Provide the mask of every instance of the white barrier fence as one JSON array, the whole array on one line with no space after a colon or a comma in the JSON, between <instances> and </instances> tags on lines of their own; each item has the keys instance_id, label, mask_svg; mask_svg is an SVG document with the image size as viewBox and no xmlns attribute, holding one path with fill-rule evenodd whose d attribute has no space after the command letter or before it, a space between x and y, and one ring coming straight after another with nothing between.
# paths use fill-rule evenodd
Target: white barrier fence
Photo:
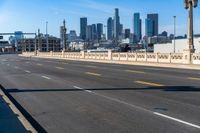
<instances>
[{"instance_id":1,"label":"white barrier fence","mask_svg":"<svg viewBox=\"0 0 200 133\"><path fill-rule=\"evenodd\" d=\"M54 52L50 51L52 52L37 52L37 56L34 52L23 52L22 54L26 56L30 56L49 57L63 58L80 59L101 60L123 61L136 62L145 62L160 63L164 63L183 64L200 64L200 54L192 54L190 59L189 57L188 59L188 55L183 53L117 53L109 52L99 53L95 53L79 52Z\"/></svg>"}]
</instances>

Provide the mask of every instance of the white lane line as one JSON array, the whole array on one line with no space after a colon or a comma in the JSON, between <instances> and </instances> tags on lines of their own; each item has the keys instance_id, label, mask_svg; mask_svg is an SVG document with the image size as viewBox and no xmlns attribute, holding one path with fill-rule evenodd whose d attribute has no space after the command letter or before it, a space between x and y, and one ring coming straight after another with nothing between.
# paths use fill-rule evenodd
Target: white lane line
<instances>
[{"instance_id":1,"label":"white lane line","mask_svg":"<svg viewBox=\"0 0 200 133\"><path fill-rule=\"evenodd\" d=\"M88 90L82 88L77 86L72 86L77 89L82 90L89 93L94 93L92 91Z\"/></svg>"},{"instance_id":2,"label":"white lane line","mask_svg":"<svg viewBox=\"0 0 200 133\"><path fill-rule=\"evenodd\" d=\"M43 65L38 63L38 64L36 65L41 66Z\"/></svg>"},{"instance_id":3,"label":"white lane line","mask_svg":"<svg viewBox=\"0 0 200 133\"><path fill-rule=\"evenodd\" d=\"M64 68L60 67L56 67L56 69L64 70Z\"/></svg>"},{"instance_id":4,"label":"white lane line","mask_svg":"<svg viewBox=\"0 0 200 133\"><path fill-rule=\"evenodd\" d=\"M40 76L43 78L50 80L52 78L45 76Z\"/></svg>"},{"instance_id":5,"label":"white lane line","mask_svg":"<svg viewBox=\"0 0 200 133\"><path fill-rule=\"evenodd\" d=\"M7 66L10 66L10 64L7 64Z\"/></svg>"},{"instance_id":6,"label":"white lane line","mask_svg":"<svg viewBox=\"0 0 200 133\"><path fill-rule=\"evenodd\" d=\"M192 127L194 127L200 129L200 126L198 125L193 124L179 119L168 116L157 112L154 112L150 110L148 110L142 107L128 103L124 101L114 98L103 95L89 90L87 90L83 88L77 86L73 86L74 88L88 92L94 94L94 95L102 97L115 102L129 106L133 108L134 108L145 111L152 113L155 115L163 117L168 119L173 120L180 123L191 126Z\"/></svg>"},{"instance_id":7,"label":"white lane line","mask_svg":"<svg viewBox=\"0 0 200 133\"><path fill-rule=\"evenodd\" d=\"M18 69L20 68L16 66L13 68Z\"/></svg>"},{"instance_id":8,"label":"white lane line","mask_svg":"<svg viewBox=\"0 0 200 133\"><path fill-rule=\"evenodd\" d=\"M154 112L154 114L168 119L181 123L186 125L200 129L200 126L195 124L190 123L179 119L168 116L157 112Z\"/></svg>"},{"instance_id":9,"label":"white lane line","mask_svg":"<svg viewBox=\"0 0 200 133\"><path fill-rule=\"evenodd\" d=\"M27 73L32 73L30 71L26 70L24 71Z\"/></svg>"}]
</instances>

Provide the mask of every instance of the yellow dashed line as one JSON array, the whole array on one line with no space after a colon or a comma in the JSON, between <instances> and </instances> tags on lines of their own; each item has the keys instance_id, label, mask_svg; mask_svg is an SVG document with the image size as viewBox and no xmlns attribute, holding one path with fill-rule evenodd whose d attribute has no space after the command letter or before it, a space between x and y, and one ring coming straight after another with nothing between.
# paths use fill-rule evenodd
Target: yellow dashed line
<instances>
[{"instance_id":1,"label":"yellow dashed line","mask_svg":"<svg viewBox=\"0 0 200 133\"><path fill-rule=\"evenodd\" d=\"M96 66L88 65L84 67L93 68L98 68Z\"/></svg>"},{"instance_id":2,"label":"yellow dashed line","mask_svg":"<svg viewBox=\"0 0 200 133\"><path fill-rule=\"evenodd\" d=\"M97 76L101 76L101 74L90 72L86 72L87 75Z\"/></svg>"},{"instance_id":3,"label":"yellow dashed line","mask_svg":"<svg viewBox=\"0 0 200 133\"><path fill-rule=\"evenodd\" d=\"M153 83L149 82L141 81L135 81L135 83L147 85L159 87L161 87L165 85Z\"/></svg>"},{"instance_id":4,"label":"yellow dashed line","mask_svg":"<svg viewBox=\"0 0 200 133\"><path fill-rule=\"evenodd\" d=\"M126 72L133 73L141 74L145 74L145 72L144 71L140 71L130 70L125 70Z\"/></svg>"},{"instance_id":5,"label":"yellow dashed line","mask_svg":"<svg viewBox=\"0 0 200 133\"><path fill-rule=\"evenodd\" d=\"M200 78L188 77L188 79L193 80L195 80L200 81Z\"/></svg>"}]
</instances>

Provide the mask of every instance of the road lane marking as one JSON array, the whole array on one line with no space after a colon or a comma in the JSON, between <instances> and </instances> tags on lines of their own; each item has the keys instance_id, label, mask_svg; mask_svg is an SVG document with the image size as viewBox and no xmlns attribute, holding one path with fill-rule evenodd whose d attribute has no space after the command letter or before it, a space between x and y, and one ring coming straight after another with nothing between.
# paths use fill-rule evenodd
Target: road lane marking
<instances>
[{"instance_id":1,"label":"road lane marking","mask_svg":"<svg viewBox=\"0 0 200 133\"><path fill-rule=\"evenodd\" d=\"M195 80L200 81L200 78L188 77L188 79L193 80Z\"/></svg>"},{"instance_id":2,"label":"road lane marking","mask_svg":"<svg viewBox=\"0 0 200 133\"><path fill-rule=\"evenodd\" d=\"M26 70L24 71L27 73L32 73L30 71Z\"/></svg>"},{"instance_id":3,"label":"road lane marking","mask_svg":"<svg viewBox=\"0 0 200 133\"><path fill-rule=\"evenodd\" d=\"M101 74L91 72L87 72L84 74L95 76L101 76Z\"/></svg>"},{"instance_id":4,"label":"road lane marking","mask_svg":"<svg viewBox=\"0 0 200 133\"><path fill-rule=\"evenodd\" d=\"M60 67L55 67L57 68L55 69L64 70L64 68Z\"/></svg>"},{"instance_id":5,"label":"road lane marking","mask_svg":"<svg viewBox=\"0 0 200 133\"><path fill-rule=\"evenodd\" d=\"M70 64L68 63L62 62L64 63L61 64Z\"/></svg>"},{"instance_id":6,"label":"road lane marking","mask_svg":"<svg viewBox=\"0 0 200 133\"><path fill-rule=\"evenodd\" d=\"M147 85L159 87L161 87L165 85L153 83L149 82L141 81L135 81L135 83Z\"/></svg>"},{"instance_id":7,"label":"road lane marking","mask_svg":"<svg viewBox=\"0 0 200 133\"><path fill-rule=\"evenodd\" d=\"M200 126L195 124L193 124L189 122L184 121L176 118L165 115L157 112L154 112L155 115L169 119L183 124L193 127L200 129Z\"/></svg>"},{"instance_id":8,"label":"road lane marking","mask_svg":"<svg viewBox=\"0 0 200 133\"><path fill-rule=\"evenodd\" d=\"M40 64L38 63L38 64L35 65L42 66L42 64Z\"/></svg>"},{"instance_id":9,"label":"road lane marking","mask_svg":"<svg viewBox=\"0 0 200 133\"><path fill-rule=\"evenodd\" d=\"M13 68L18 69L20 68L16 66Z\"/></svg>"},{"instance_id":10,"label":"road lane marking","mask_svg":"<svg viewBox=\"0 0 200 133\"><path fill-rule=\"evenodd\" d=\"M10 64L7 64L7 66L10 66Z\"/></svg>"},{"instance_id":11,"label":"road lane marking","mask_svg":"<svg viewBox=\"0 0 200 133\"><path fill-rule=\"evenodd\" d=\"M147 112L152 113L155 115L169 119L183 124L193 127L200 129L200 126L198 125L193 124L179 119L168 116L157 112L154 112L152 111L139 106L126 102L125 101L114 98L107 96L106 96L102 94L97 93L83 88L77 86L73 86L74 88L88 92L93 94L94 95L107 99L111 101L117 102L118 103L123 104L127 106L129 106L133 108L135 108L139 110L142 110Z\"/></svg>"},{"instance_id":12,"label":"road lane marking","mask_svg":"<svg viewBox=\"0 0 200 133\"><path fill-rule=\"evenodd\" d=\"M82 88L77 86L73 86L74 88L85 91L89 93L94 93L92 91L88 90Z\"/></svg>"},{"instance_id":13,"label":"road lane marking","mask_svg":"<svg viewBox=\"0 0 200 133\"><path fill-rule=\"evenodd\" d=\"M30 64L30 62L25 62L26 64Z\"/></svg>"},{"instance_id":14,"label":"road lane marking","mask_svg":"<svg viewBox=\"0 0 200 133\"><path fill-rule=\"evenodd\" d=\"M46 79L50 80L52 78L50 78L46 76L40 76Z\"/></svg>"},{"instance_id":15,"label":"road lane marking","mask_svg":"<svg viewBox=\"0 0 200 133\"><path fill-rule=\"evenodd\" d=\"M145 74L145 72L143 71L129 70L125 70L126 72L133 73L141 74Z\"/></svg>"},{"instance_id":16,"label":"road lane marking","mask_svg":"<svg viewBox=\"0 0 200 133\"><path fill-rule=\"evenodd\" d=\"M97 66L87 65L84 67L93 68L97 68Z\"/></svg>"}]
</instances>

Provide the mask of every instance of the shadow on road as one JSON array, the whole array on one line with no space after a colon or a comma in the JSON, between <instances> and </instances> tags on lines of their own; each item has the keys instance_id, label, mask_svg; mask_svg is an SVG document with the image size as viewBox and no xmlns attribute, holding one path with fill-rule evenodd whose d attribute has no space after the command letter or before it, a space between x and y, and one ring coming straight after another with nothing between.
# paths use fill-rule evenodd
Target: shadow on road
<instances>
[{"instance_id":1,"label":"shadow on road","mask_svg":"<svg viewBox=\"0 0 200 133\"><path fill-rule=\"evenodd\" d=\"M118 91L125 90L123 91L129 90L138 91L149 90L153 91L152 90L164 91L169 92L200 92L200 88L197 88L189 86L166 86L162 87L156 87L140 88L96 88L88 89L86 88L85 90L96 91L106 91L106 90L108 91L113 90ZM73 91L83 91L83 90L75 89L7 89L6 91L9 93L15 93L32 92L65 92L70 91L68 92Z\"/></svg>"}]
</instances>

